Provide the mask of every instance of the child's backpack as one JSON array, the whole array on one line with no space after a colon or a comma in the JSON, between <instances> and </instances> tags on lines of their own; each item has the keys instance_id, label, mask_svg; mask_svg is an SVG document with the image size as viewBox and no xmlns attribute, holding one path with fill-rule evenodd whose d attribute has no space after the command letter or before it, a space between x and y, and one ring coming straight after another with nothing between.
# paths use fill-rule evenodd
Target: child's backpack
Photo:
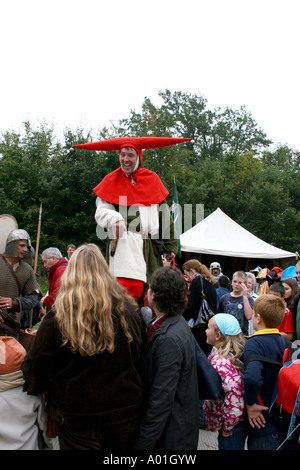
<instances>
[{"instance_id":1,"label":"child's backpack","mask_svg":"<svg viewBox=\"0 0 300 470\"><path fill-rule=\"evenodd\" d=\"M273 392L269 413L271 419L285 440L291 440L293 434L296 430L298 431L295 436L299 437L299 444L300 442L300 359L292 359L292 351L288 347L285 351L282 363L263 356L255 355L250 355L247 359L247 363L254 360L258 360L267 364L275 366L279 369L277 380ZM259 396L258 398L259 404L263 405L263 404Z\"/></svg>"}]
</instances>

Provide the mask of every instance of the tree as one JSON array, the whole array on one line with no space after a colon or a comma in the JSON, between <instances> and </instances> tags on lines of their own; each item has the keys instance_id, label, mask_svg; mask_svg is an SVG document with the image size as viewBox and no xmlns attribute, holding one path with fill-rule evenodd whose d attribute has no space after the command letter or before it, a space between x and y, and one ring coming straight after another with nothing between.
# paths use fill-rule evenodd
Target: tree
<instances>
[{"instance_id":1,"label":"tree","mask_svg":"<svg viewBox=\"0 0 300 470\"><path fill-rule=\"evenodd\" d=\"M239 110L234 110L228 107L223 111L219 108L212 110L206 110L207 101L200 95L177 92L172 93L168 90L159 93L165 103L162 107L167 109L172 116L174 121L173 125L174 131L185 137L191 137L195 141L194 145L194 149L197 155L202 158L214 158L221 159L226 152L243 153L248 151L252 151L256 152L268 147L271 143L264 132L258 128L257 124L252 117L251 113L247 112L243 105Z\"/></svg>"},{"instance_id":2,"label":"tree","mask_svg":"<svg viewBox=\"0 0 300 470\"><path fill-rule=\"evenodd\" d=\"M1 176L0 183L0 213L7 213L13 215L17 221L19 227L28 231L33 241L35 240L40 204L43 197L43 181L42 172L47 166L53 155L61 150L60 144L55 139L53 133L53 128L48 126L44 123L41 124L38 130L34 130L27 120L23 125L22 133L8 132L3 134L0 144L0 172Z\"/></svg>"},{"instance_id":3,"label":"tree","mask_svg":"<svg viewBox=\"0 0 300 470\"><path fill-rule=\"evenodd\" d=\"M167 90L159 92L162 103L157 107L146 96L140 114L132 109L128 117L99 130L95 138L90 131L65 129L62 143L56 138L53 126L42 123L35 130L29 121L24 122L21 133L4 132L0 141L0 213L8 213L15 217L20 227L28 231L35 244L40 203L43 205L40 250L52 245L56 246L64 252L68 243L72 242L77 245L87 242L97 243L104 251L106 243L98 239L94 217L96 196L92 190L105 175L119 166L118 152L94 152L76 149L71 151L72 145L92 141L130 135L137 136L150 135L194 138L193 142L143 152L143 166L157 172L170 193L167 200L171 206L173 181L175 176L179 203L192 205L193 211L192 223L196 223L195 210L198 204L204 205L206 216L219 207L238 223L259 237L272 244L291 251L300 251L300 153L285 146L270 150L270 141L244 107L234 111L230 108L209 110L206 99L200 95Z\"/></svg>"},{"instance_id":4,"label":"tree","mask_svg":"<svg viewBox=\"0 0 300 470\"><path fill-rule=\"evenodd\" d=\"M63 150L52 158L43 175L44 186L43 205L43 211L44 215L43 226L44 231L43 246L56 246L65 252L68 243L80 244L89 242L98 243L99 239L96 234L96 224L94 220L95 204L95 196L93 189L106 173L103 155L93 152L87 152L80 149L71 150L72 145L90 141L92 137L89 131L85 136L82 129L77 129L75 135L69 128L64 133L65 142Z\"/></svg>"}]
</instances>

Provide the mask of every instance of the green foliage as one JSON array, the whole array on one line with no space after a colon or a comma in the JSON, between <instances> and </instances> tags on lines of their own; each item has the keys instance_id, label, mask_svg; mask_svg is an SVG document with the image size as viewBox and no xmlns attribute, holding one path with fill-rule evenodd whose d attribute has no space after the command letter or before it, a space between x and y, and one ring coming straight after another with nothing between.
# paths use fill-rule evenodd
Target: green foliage
<instances>
[{"instance_id":1,"label":"green foliage","mask_svg":"<svg viewBox=\"0 0 300 470\"><path fill-rule=\"evenodd\" d=\"M206 100L200 95L166 91L158 92L163 104L156 106L146 96L140 114L131 109L130 116L98 131L98 135L93 136L91 131L65 129L62 143L56 138L53 127L43 123L35 130L28 121L24 122L21 133L5 132L0 139L0 214L8 213L15 217L20 228L26 229L30 234L34 245L36 240L39 209L41 202L43 207L40 246L40 252L48 246L57 246L65 254L68 243L77 245L87 242L97 243L103 251L106 243L99 240L96 234L96 224L94 218L96 197L93 189L105 175L119 166L117 152L94 152L70 148L75 144L128 135L138 136L149 135L193 138L193 142L159 149L143 151L143 166L158 173L166 187L172 192L173 180L175 176L179 202L182 207L186 204L193 205L193 223L195 223L195 204L204 204L205 217L219 207L239 224L267 242L290 251L300 251L300 153L283 146L270 150L271 142L243 106L238 111L231 108L208 110ZM172 193L167 199L171 205Z\"/></svg>"}]
</instances>

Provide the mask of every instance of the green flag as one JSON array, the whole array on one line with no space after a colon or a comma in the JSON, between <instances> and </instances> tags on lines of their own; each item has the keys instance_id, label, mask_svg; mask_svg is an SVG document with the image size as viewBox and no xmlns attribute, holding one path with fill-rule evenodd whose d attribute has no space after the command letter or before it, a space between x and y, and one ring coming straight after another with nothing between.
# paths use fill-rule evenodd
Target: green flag
<instances>
[{"instance_id":1,"label":"green flag","mask_svg":"<svg viewBox=\"0 0 300 470\"><path fill-rule=\"evenodd\" d=\"M173 194L172 201L171 212L178 238L178 251L177 256L180 257L182 256L181 251L180 236L182 232L182 212L180 204L179 206L177 190L175 181L175 177L174 176L173 185Z\"/></svg>"}]
</instances>

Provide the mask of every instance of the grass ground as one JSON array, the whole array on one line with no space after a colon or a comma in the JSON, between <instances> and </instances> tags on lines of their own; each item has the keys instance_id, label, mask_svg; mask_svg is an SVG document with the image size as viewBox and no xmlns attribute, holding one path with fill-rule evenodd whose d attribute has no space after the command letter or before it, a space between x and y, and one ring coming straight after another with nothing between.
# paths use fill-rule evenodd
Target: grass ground
<instances>
[{"instance_id":1,"label":"grass ground","mask_svg":"<svg viewBox=\"0 0 300 470\"><path fill-rule=\"evenodd\" d=\"M48 289L48 278L46 277L38 277L37 280L38 283L44 295L45 295Z\"/></svg>"}]
</instances>

